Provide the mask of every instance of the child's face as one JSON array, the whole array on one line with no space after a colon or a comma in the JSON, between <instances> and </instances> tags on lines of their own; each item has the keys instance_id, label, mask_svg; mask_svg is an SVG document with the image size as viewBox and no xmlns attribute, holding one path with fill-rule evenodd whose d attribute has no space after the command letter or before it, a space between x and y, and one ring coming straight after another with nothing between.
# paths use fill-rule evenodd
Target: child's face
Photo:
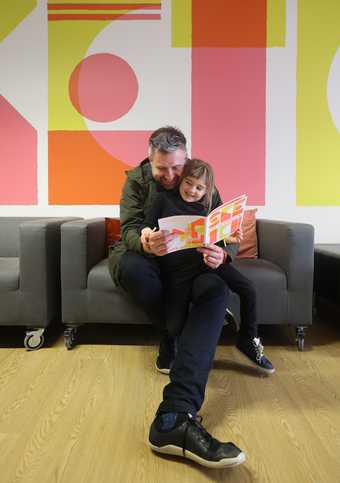
<instances>
[{"instance_id":1,"label":"child's face","mask_svg":"<svg viewBox=\"0 0 340 483\"><path fill-rule=\"evenodd\" d=\"M205 194L207 190L204 178L195 178L190 176L186 176L182 181L179 188L180 194L184 201L189 202L195 202L201 200Z\"/></svg>"}]
</instances>

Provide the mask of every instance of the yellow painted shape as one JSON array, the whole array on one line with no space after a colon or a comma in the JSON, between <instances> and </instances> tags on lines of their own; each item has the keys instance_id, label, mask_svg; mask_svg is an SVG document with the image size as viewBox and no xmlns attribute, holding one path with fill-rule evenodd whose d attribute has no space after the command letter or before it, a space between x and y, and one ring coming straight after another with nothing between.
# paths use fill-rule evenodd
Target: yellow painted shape
<instances>
[{"instance_id":1,"label":"yellow painted shape","mask_svg":"<svg viewBox=\"0 0 340 483\"><path fill-rule=\"evenodd\" d=\"M67 22L49 22L48 27L49 49L48 72L49 86L49 130L88 130L83 118L74 107L71 102L69 96L69 80L73 71L78 64L86 55L86 53L93 40L103 28L104 28L111 22L93 21L88 22L69 21Z\"/></svg>"},{"instance_id":2,"label":"yellow painted shape","mask_svg":"<svg viewBox=\"0 0 340 483\"><path fill-rule=\"evenodd\" d=\"M17 26L36 6L38 0L0 0L0 41L2 41L10 32L14 30Z\"/></svg>"},{"instance_id":3,"label":"yellow painted shape","mask_svg":"<svg viewBox=\"0 0 340 483\"><path fill-rule=\"evenodd\" d=\"M172 47L191 47L192 43L192 0L172 0L171 4L172 26Z\"/></svg>"},{"instance_id":4,"label":"yellow painted shape","mask_svg":"<svg viewBox=\"0 0 340 483\"><path fill-rule=\"evenodd\" d=\"M267 47L284 47L285 43L286 19L286 0L267 0Z\"/></svg>"},{"instance_id":5,"label":"yellow painted shape","mask_svg":"<svg viewBox=\"0 0 340 483\"><path fill-rule=\"evenodd\" d=\"M297 205L340 205L340 136L334 124L328 107L327 86L329 71L334 56L340 43L340 31L339 27L340 13L340 3L333 0L298 0L298 46L297 69L297 158L296 168L297 184Z\"/></svg>"}]
</instances>

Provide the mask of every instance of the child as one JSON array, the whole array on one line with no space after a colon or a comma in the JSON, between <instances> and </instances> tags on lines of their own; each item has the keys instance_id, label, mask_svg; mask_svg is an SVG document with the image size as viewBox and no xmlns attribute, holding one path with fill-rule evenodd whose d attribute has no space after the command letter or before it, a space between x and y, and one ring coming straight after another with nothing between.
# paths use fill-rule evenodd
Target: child
<instances>
[{"instance_id":1,"label":"child","mask_svg":"<svg viewBox=\"0 0 340 483\"><path fill-rule=\"evenodd\" d=\"M231 258L232 250L228 250L228 244L237 242L240 233L236 233L234 237L229 238L227 246L223 241L216 244L226 248L227 255L224 263L214 270L208 266L205 259L207 255L201 253L199 248L181 250L158 257L165 290L166 298L167 330L173 336L179 336L189 309L191 297L191 288L193 279L203 273L211 270L224 280L228 287L240 296L241 322L236 345L239 351L259 369L268 375L276 371L273 366L263 353L263 347L257 335L256 306L256 293L252 282L243 275L233 266ZM213 195L215 188L213 172L211 166L206 162L196 159L186 161L180 180L179 188L169 191L162 191L157 194L152 206L146 215L145 226L141 232L141 236L147 241L149 233L158 227L158 219L169 216L180 215L198 215L205 216L218 206L212 206Z\"/></svg>"}]
</instances>

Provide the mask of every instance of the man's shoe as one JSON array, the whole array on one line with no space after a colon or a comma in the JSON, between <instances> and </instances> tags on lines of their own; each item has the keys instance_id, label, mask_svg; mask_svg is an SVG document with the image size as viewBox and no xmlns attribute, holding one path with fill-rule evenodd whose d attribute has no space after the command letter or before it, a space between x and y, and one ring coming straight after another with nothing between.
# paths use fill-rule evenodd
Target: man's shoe
<instances>
[{"instance_id":1,"label":"man's shoe","mask_svg":"<svg viewBox=\"0 0 340 483\"><path fill-rule=\"evenodd\" d=\"M176 350L176 339L172 337L171 338L168 334L164 334L160 342L159 353L156 362L155 366L158 371L164 374L169 374L172 365L175 358Z\"/></svg>"},{"instance_id":2,"label":"man's shoe","mask_svg":"<svg viewBox=\"0 0 340 483\"><path fill-rule=\"evenodd\" d=\"M163 374L167 374L167 376L170 372L171 367L173 363L173 359L171 359L163 355L161 356L159 355L156 360L156 362L155 366L158 371Z\"/></svg>"},{"instance_id":3,"label":"man's shoe","mask_svg":"<svg viewBox=\"0 0 340 483\"><path fill-rule=\"evenodd\" d=\"M264 355L264 348L259 338L255 338L251 339L238 339L236 346L242 355L246 357L248 361L249 361L262 372L269 375L274 373L275 369L272 364Z\"/></svg>"},{"instance_id":4,"label":"man's shoe","mask_svg":"<svg viewBox=\"0 0 340 483\"><path fill-rule=\"evenodd\" d=\"M150 428L149 443L152 450L160 453L181 456L191 460L201 465L211 468L224 468L239 465L245 461L245 454L236 446L230 442L226 443L220 442L211 436L203 427L198 420L194 418L189 414L178 413L175 425L171 430L167 431L162 430L160 423L160 416L156 417Z\"/></svg>"}]
</instances>

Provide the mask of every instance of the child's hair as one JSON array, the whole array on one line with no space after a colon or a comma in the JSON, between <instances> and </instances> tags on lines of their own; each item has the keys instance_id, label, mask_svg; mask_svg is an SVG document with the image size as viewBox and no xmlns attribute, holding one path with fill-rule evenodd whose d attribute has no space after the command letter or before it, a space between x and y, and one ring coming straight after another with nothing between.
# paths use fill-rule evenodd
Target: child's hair
<instances>
[{"instance_id":1,"label":"child's hair","mask_svg":"<svg viewBox=\"0 0 340 483\"><path fill-rule=\"evenodd\" d=\"M187 177L192 177L198 179L204 177L204 183L206 186L206 192L201 201L206 207L209 214L211 208L213 192L214 192L215 186L214 176L212 168L208 163L202 160L198 159L188 159L185 164L180 179L180 183Z\"/></svg>"}]
</instances>

